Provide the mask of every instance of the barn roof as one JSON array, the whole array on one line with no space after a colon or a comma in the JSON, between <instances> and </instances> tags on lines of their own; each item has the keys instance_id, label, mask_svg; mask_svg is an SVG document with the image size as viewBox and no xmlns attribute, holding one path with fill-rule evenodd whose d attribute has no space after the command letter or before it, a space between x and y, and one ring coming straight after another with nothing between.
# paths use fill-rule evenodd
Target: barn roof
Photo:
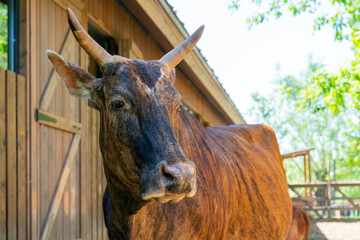
<instances>
[{"instance_id":1,"label":"barn roof","mask_svg":"<svg viewBox=\"0 0 360 240\"><path fill-rule=\"evenodd\" d=\"M142 24L146 30L150 33L161 49L167 52L174 48L187 38L189 34L186 30L183 24L179 19L173 9L166 0L151 0L153 1L143 0L136 1L130 0L122 0L121 2L127 7ZM191 79L193 83L208 99L217 110L233 124L245 123L245 121L241 114L219 81L212 68L208 65L207 61L198 48L195 48L179 65L180 69Z\"/></svg>"}]
</instances>

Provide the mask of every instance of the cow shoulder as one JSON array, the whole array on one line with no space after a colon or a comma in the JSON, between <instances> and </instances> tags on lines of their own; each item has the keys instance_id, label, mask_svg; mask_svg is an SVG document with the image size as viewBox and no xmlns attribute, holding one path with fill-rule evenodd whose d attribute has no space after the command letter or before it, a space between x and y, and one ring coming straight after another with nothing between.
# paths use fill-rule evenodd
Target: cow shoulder
<instances>
[{"instance_id":1,"label":"cow shoulder","mask_svg":"<svg viewBox=\"0 0 360 240\"><path fill-rule=\"evenodd\" d=\"M222 126L210 128L208 132L213 132L211 133L217 137L223 138L222 140L226 139L230 141L235 142L241 147L252 151L256 149L257 151L272 157L276 159L278 163L282 166L282 161L280 152L276 136L274 130L270 127L266 125L262 124L254 124L256 125L248 124L237 124L239 125Z\"/></svg>"},{"instance_id":2,"label":"cow shoulder","mask_svg":"<svg viewBox=\"0 0 360 240\"><path fill-rule=\"evenodd\" d=\"M272 150L272 151L277 150L278 150L278 144L275 132L272 128L266 125L262 124L250 125L252 124L239 124L237 125L233 125L229 126L229 130L234 132L238 135L237 136L250 143L254 145L259 145L263 148L268 148Z\"/></svg>"},{"instance_id":3,"label":"cow shoulder","mask_svg":"<svg viewBox=\"0 0 360 240\"><path fill-rule=\"evenodd\" d=\"M248 124L241 124L239 125L234 125L234 128L238 128L239 130L239 135L244 138L247 142L254 146L258 147L272 155L276 155L274 156L281 161L281 166L282 164L281 156L278 143L275 132L270 126L263 124L258 124L254 125Z\"/></svg>"}]
</instances>

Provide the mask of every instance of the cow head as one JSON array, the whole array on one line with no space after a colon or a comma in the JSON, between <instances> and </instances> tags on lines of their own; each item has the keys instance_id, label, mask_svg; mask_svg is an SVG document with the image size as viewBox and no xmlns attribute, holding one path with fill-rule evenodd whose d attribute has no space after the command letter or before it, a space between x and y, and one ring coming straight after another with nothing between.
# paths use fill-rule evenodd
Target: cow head
<instances>
[{"instance_id":1,"label":"cow head","mask_svg":"<svg viewBox=\"0 0 360 240\"><path fill-rule=\"evenodd\" d=\"M76 96L89 98L96 104L100 111L101 120L100 133L100 145L104 160L104 166L108 182L109 189L127 189L135 199L146 200L155 199L161 202L178 201L185 197L192 197L196 191L196 173L194 163L186 158L177 140L179 111L181 111L181 98L174 86L175 77L174 68L193 48L203 32L204 26L200 27L195 33L177 47L158 60L150 61L133 60L118 56L112 56L92 39L82 27L71 10L67 9L68 20L73 33L79 44L99 65L104 77L99 80L83 69L73 63L69 62L53 51L47 51L47 55L59 75L63 78L70 93Z\"/></svg>"}]
</instances>

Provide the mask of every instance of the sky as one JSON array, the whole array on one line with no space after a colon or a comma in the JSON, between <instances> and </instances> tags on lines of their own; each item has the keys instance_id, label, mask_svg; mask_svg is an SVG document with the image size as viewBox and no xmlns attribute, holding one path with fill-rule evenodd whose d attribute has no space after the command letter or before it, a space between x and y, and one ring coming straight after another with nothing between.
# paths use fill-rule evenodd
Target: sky
<instances>
[{"instance_id":1,"label":"sky","mask_svg":"<svg viewBox=\"0 0 360 240\"><path fill-rule=\"evenodd\" d=\"M251 93L258 92L265 95L271 92L274 88L271 83L277 78L289 75L297 75L307 68L310 54L315 61L325 64L328 69L335 69L351 58L352 54L349 43L345 42L340 43L334 41L334 32L330 27L314 33L313 26L313 21L310 14L305 14L294 17L285 15L278 20L272 20L253 27L249 31L245 18L251 15L255 9L252 5L242 4L238 11L233 11L228 8L230 0L167 0L183 23L187 31L191 34L204 23L205 30L197 45L203 55L207 59L208 63L239 110L248 122L250 117L245 113L252 106ZM281 70L276 70L279 65Z\"/></svg>"}]
</instances>

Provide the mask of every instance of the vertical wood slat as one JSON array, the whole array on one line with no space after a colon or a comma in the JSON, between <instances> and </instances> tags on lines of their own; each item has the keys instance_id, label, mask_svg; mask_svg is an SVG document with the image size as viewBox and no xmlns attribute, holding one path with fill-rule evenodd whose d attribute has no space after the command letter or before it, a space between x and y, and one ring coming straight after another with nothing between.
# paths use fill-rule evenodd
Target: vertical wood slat
<instances>
[{"instance_id":1,"label":"vertical wood slat","mask_svg":"<svg viewBox=\"0 0 360 240\"><path fill-rule=\"evenodd\" d=\"M39 48L38 44L40 43L39 38L39 29L36 27L40 25L39 16L39 1L28 1L27 10L28 8L28 29L29 33L28 50L28 70L27 74L28 78L27 82L29 87L28 90L29 97L28 98L29 101L27 105L29 110L28 114L32 117L33 111L38 104L39 85L38 81L39 77L39 70L40 66L39 61ZM30 202L28 206L30 207L30 223L31 228L29 232L31 233L30 239L39 239L41 225L40 220L39 209L40 202L38 197L40 192L40 182L38 176L40 175L39 166L40 165L39 161L40 146L39 141L39 127L33 118L29 117L29 126L30 134L28 146L29 146L30 168L30 178L31 182L30 187Z\"/></svg>"},{"instance_id":2,"label":"vertical wood slat","mask_svg":"<svg viewBox=\"0 0 360 240\"><path fill-rule=\"evenodd\" d=\"M97 127L96 129L97 117L96 110L92 108L91 110L92 114L92 150L91 148L92 154L92 174L90 175L92 184L92 214L92 220L91 218L92 224L92 239L98 239L97 230L98 230L97 217L97 204L96 206L97 200L97 193L96 189L97 181L97 170L96 163L97 159L96 148L97 141L96 143Z\"/></svg>"},{"instance_id":3,"label":"vertical wood slat","mask_svg":"<svg viewBox=\"0 0 360 240\"><path fill-rule=\"evenodd\" d=\"M25 78L10 71L6 71L0 68L0 239L26 239L27 233L27 186L26 182L27 176L26 153L26 95Z\"/></svg>"},{"instance_id":4,"label":"vertical wood slat","mask_svg":"<svg viewBox=\"0 0 360 240\"><path fill-rule=\"evenodd\" d=\"M6 176L7 178L6 171L6 131L5 133L6 125L6 77L4 69L0 68L0 239L6 239L7 232L6 225L6 207L7 203L6 190Z\"/></svg>"},{"instance_id":5,"label":"vertical wood slat","mask_svg":"<svg viewBox=\"0 0 360 240\"><path fill-rule=\"evenodd\" d=\"M27 227L26 214L26 197L27 187L26 180L27 175L26 154L26 103L26 85L25 78L19 75L17 77L17 159L18 163L17 168L18 192L18 200L17 204L18 214L18 239L26 239L26 231Z\"/></svg>"},{"instance_id":6,"label":"vertical wood slat","mask_svg":"<svg viewBox=\"0 0 360 240\"><path fill-rule=\"evenodd\" d=\"M97 193L97 208L98 214L97 212L98 220L98 239L102 239L103 233L103 227L102 229L103 222L103 218L102 199L102 194L103 196L102 189L102 171L103 173L102 166L102 157L101 155L99 146L97 141L96 145L97 155L97 160L96 158L97 166ZM96 135L98 140L99 125L100 126L99 121L100 123L99 115L100 115L98 111L96 111L97 115L97 131Z\"/></svg>"},{"instance_id":7,"label":"vertical wood slat","mask_svg":"<svg viewBox=\"0 0 360 240\"><path fill-rule=\"evenodd\" d=\"M64 191L70 174L72 164L75 158L78 148L81 136L82 135L74 134L74 136L66 159L63 168L62 172L60 176L58 184L54 193L53 197L48 214L46 223L44 227L41 235L41 239L49 239L53 225L55 221L58 210L62 200Z\"/></svg>"},{"instance_id":8,"label":"vertical wood slat","mask_svg":"<svg viewBox=\"0 0 360 240\"><path fill-rule=\"evenodd\" d=\"M7 75L6 90L7 90L6 97L6 106L7 110L6 119L7 124L6 131L7 131L6 136L7 142L6 140L7 171L7 229L8 233L7 239L17 239L17 205L16 207L17 199L17 177L16 138L16 74L8 70L6 74Z\"/></svg>"}]
</instances>

